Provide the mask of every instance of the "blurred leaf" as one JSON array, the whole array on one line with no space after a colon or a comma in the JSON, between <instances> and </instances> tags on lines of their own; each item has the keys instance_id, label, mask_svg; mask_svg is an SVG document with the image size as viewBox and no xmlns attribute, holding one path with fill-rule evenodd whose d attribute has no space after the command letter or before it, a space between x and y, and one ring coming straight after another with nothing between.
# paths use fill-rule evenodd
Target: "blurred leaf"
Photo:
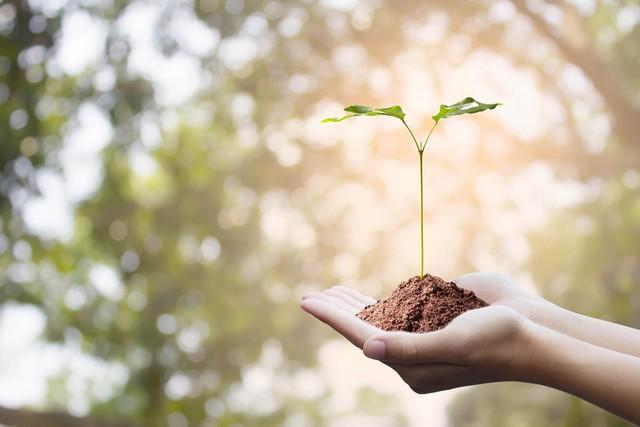
<instances>
[{"instance_id":1,"label":"blurred leaf","mask_svg":"<svg viewBox=\"0 0 640 427\"><path fill-rule=\"evenodd\" d=\"M484 111L489 109L493 109L502 104L500 103L487 104L477 101L471 97L467 97L462 100L454 104L448 105L441 104L438 114L432 116L433 120L437 122L441 119L457 115L467 114L471 114Z\"/></svg>"},{"instance_id":2,"label":"blurred leaf","mask_svg":"<svg viewBox=\"0 0 640 427\"><path fill-rule=\"evenodd\" d=\"M366 106L354 104L345 108L344 111L351 113L340 117L327 118L321 121L322 123L333 122L339 122L352 117L365 115L372 116L384 115L394 117L404 121L405 114L400 106L396 105L390 107L378 108L373 108Z\"/></svg>"},{"instance_id":3,"label":"blurred leaf","mask_svg":"<svg viewBox=\"0 0 640 427\"><path fill-rule=\"evenodd\" d=\"M357 114L365 114L371 112L373 109L371 107L355 104L357 105L352 105L345 108L344 111L351 112Z\"/></svg>"},{"instance_id":4,"label":"blurred leaf","mask_svg":"<svg viewBox=\"0 0 640 427\"><path fill-rule=\"evenodd\" d=\"M321 123L327 123L340 122L349 118L352 117L356 116L356 114L350 114L337 118L339 117L326 118L321 121Z\"/></svg>"},{"instance_id":5,"label":"blurred leaf","mask_svg":"<svg viewBox=\"0 0 640 427\"><path fill-rule=\"evenodd\" d=\"M381 114L392 116L401 119L399 120L404 120L405 114L400 106L396 105L390 107L382 108L375 110ZM373 114L368 114L371 115Z\"/></svg>"}]
</instances>

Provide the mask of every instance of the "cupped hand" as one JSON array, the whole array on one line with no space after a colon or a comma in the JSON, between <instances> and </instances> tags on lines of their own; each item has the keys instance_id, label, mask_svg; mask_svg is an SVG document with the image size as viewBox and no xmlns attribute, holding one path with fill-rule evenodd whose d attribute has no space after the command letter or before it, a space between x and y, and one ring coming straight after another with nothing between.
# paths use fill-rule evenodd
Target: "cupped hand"
<instances>
[{"instance_id":1,"label":"cupped hand","mask_svg":"<svg viewBox=\"0 0 640 427\"><path fill-rule=\"evenodd\" d=\"M464 313L456 318L442 330L426 333L388 332L373 336L366 341L363 347L364 354L371 358L382 361L394 369L416 393L428 393L470 385L491 382L515 380L521 377L521 369L526 358L525 330L528 320L512 309L504 306L489 306Z\"/></svg>"},{"instance_id":2,"label":"cupped hand","mask_svg":"<svg viewBox=\"0 0 640 427\"><path fill-rule=\"evenodd\" d=\"M535 321L549 308L550 302L532 293L520 286L509 276L503 273L487 272L476 272L463 275L453 281L460 287L471 290L479 297L491 305L496 305L505 306L511 308L527 318Z\"/></svg>"},{"instance_id":3,"label":"cupped hand","mask_svg":"<svg viewBox=\"0 0 640 427\"><path fill-rule=\"evenodd\" d=\"M385 332L359 319L355 316L363 307L376 301L348 287L337 286L320 293L312 293L305 296L301 304L303 309L327 324L362 349L366 356L383 362L395 370L412 389L419 393L427 393L474 384L518 379L520 375L519 369L526 355L525 331L528 320L512 309L504 306L491 306L467 312L456 318L443 330L427 333Z\"/></svg>"},{"instance_id":4,"label":"cupped hand","mask_svg":"<svg viewBox=\"0 0 640 427\"><path fill-rule=\"evenodd\" d=\"M368 339L384 331L356 317L356 314L366 306L376 303L376 300L348 287L342 286L335 286L322 292L312 292L303 296L300 306L304 310L331 327L361 349Z\"/></svg>"}]
</instances>

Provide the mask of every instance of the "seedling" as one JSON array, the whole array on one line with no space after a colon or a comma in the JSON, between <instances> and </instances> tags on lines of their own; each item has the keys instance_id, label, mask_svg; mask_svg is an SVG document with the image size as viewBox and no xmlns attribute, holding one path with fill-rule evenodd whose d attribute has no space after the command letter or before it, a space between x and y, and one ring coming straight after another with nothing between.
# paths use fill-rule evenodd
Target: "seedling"
<instances>
[{"instance_id":1,"label":"seedling","mask_svg":"<svg viewBox=\"0 0 640 427\"><path fill-rule=\"evenodd\" d=\"M362 116L376 116L380 115L394 117L400 120L409 132L419 153L420 189L420 245L421 261L420 278L424 277L424 223L423 158L424 150L435 128L441 119L464 114L471 114L493 109L497 107L500 103L487 104L479 102L469 96L456 103L449 105L441 105L438 113L432 116L434 122L425 139L422 143L418 141L410 128L405 121L405 114L401 107L397 105L384 108L373 108L361 105L350 105L343 110L350 114L339 117L322 119L322 123L331 122L340 122L351 117Z\"/></svg>"}]
</instances>

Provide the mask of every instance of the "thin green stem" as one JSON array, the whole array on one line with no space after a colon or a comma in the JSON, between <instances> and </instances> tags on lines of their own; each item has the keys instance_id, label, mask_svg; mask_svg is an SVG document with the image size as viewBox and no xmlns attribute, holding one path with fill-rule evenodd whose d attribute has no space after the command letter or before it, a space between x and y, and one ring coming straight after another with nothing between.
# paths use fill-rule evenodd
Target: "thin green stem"
<instances>
[{"instance_id":1,"label":"thin green stem","mask_svg":"<svg viewBox=\"0 0 640 427\"><path fill-rule=\"evenodd\" d=\"M423 171L423 156L424 150L428 142L431 135L439 121L435 121L426 138L424 144L420 145L416 142L419 154L420 187L420 242L421 264L421 271L420 278L424 277L424 194ZM414 139L415 142L415 136Z\"/></svg>"},{"instance_id":2,"label":"thin green stem","mask_svg":"<svg viewBox=\"0 0 640 427\"><path fill-rule=\"evenodd\" d=\"M426 146L433 131L437 125L438 123L438 121L436 121L430 130L424 143L421 147L418 148L419 151L424 150L424 149Z\"/></svg>"},{"instance_id":3,"label":"thin green stem","mask_svg":"<svg viewBox=\"0 0 640 427\"><path fill-rule=\"evenodd\" d=\"M420 181L420 235L421 271L420 278L424 277L424 217L423 186L423 150L419 150L419 159Z\"/></svg>"},{"instance_id":4,"label":"thin green stem","mask_svg":"<svg viewBox=\"0 0 640 427\"><path fill-rule=\"evenodd\" d=\"M420 251L421 263L420 278L424 277L424 194L423 171L423 154L430 137L438 122L437 120L430 130L425 141L422 145L418 142L414 134L403 119L402 122L411 135L418 151L419 155L420 186Z\"/></svg>"},{"instance_id":5,"label":"thin green stem","mask_svg":"<svg viewBox=\"0 0 640 427\"><path fill-rule=\"evenodd\" d=\"M421 148L415 136L412 131L403 119L402 122L407 129L411 135L418 151L421 151Z\"/></svg>"}]
</instances>

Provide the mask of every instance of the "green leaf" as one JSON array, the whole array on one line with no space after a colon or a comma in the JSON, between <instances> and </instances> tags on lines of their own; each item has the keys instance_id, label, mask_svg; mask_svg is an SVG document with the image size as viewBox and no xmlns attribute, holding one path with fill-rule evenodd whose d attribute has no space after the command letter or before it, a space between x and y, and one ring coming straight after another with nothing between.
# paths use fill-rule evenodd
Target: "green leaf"
<instances>
[{"instance_id":1,"label":"green leaf","mask_svg":"<svg viewBox=\"0 0 640 427\"><path fill-rule=\"evenodd\" d=\"M380 113L381 114L392 116L401 119L399 120L404 120L405 114L400 106L397 105L389 107L376 109L376 111Z\"/></svg>"},{"instance_id":2,"label":"green leaf","mask_svg":"<svg viewBox=\"0 0 640 427\"><path fill-rule=\"evenodd\" d=\"M372 111L372 108L367 106L359 105L355 104L357 105L352 105L345 108L344 111L345 111L357 114L364 114L368 113Z\"/></svg>"},{"instance_id":3,"label":"green leaf","mask_svg":"<svg viewBox=\"0 0 640 427\"><path fill-rule=\"evenodd\" d=\"M467 97L455 104L447 105L442 104L438 113L431 118L437 123L440 119L463 114L471 114L487 110L491 110L502 104L500 103L487 104L477 101L471 97Z\"/></svg>"},{"instance_id":4,"label":"green leaf","mask_svg":"<svg viewBox=\"0 0 640 427\"><path fill-rule=\"evenodd\" d=\"M396 105L390 107L378 108L373 108L357 104L346 107L344 111L351 113L340 117L327 118L321 121L321 123L334 122L339 122L352 117L365 115L368 116L374 116L383 115L397 118L404 121L405 114L400 106Z\"/></svg>"},{"instance_id":5,"label":"green leaf","mask_svg":"<svg viewBox=\"0 0 640 427\"><path fill-rule=\"evenodd\" d=\"M351 117L353 117L357 115L355 114L350 114L337 118L339 117L326 118L321 121L321 123L338 122L342 121Z\"/></svg>"}]
</instances>

